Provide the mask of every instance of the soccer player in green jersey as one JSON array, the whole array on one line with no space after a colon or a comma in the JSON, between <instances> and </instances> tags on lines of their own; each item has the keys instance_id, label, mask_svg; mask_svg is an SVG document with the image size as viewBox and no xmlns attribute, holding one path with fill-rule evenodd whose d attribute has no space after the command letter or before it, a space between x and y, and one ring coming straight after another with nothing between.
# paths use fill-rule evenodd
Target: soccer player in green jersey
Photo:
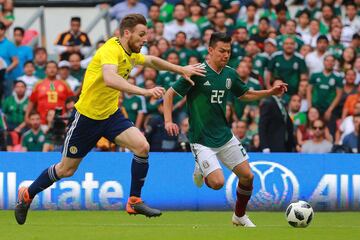
<instances>
[{"instance_id":1,"label":"soccer player in green jersey","mask_svg":"<svg viewBox=\"0 0 360 240\"><path fill-rule=\"evenodd\" d=\"M248 161L248 156L245 149L233 134L228 126L225 115L226 107L226 99L230 93L243 100L253 101L265 97L284 93L287 89L287 84L282 83L276 84L272 89L256 91L248 88L245 83L241 81L235 70L227 66L230 57L231 47L231 38L224 33L217 32L212 34L210 41L208 50L209 52L208 61L203 63L207 72L205 77L192 77L194 85L182 78L177 81L166 93L164 99L164 108L165 128L169 135L179 135L179 128L172 120L173 99L176 94L187 97L187 108L190 127L188 135L195 161L194 183L200 187L204 180L208 187L217 190L223 187L224 181L224 176L219 161L222 162L239 177L239 182L237 190L237 198L235 210L232 219L233 224L249 227L256 227L245 214L245 210L251 195L253 186L253 177Z\"/></svg>"}]
</instances>

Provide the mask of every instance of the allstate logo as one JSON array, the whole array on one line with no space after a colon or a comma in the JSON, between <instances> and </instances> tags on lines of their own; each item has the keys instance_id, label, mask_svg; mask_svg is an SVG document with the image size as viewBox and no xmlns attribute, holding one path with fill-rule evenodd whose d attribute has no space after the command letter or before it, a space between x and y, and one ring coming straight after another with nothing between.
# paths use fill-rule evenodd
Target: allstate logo
<instances>
[{"instance_id":1,"label":"allstate logo","mask_svg":"<svg viewBox=\"0 0 360 240\"><path fill-rule=\"evenodd\" d=\"M249 163L254 174L254 187L252 196L249 202L248 209L265 210L269 210L284 209L287 205L289 203L298 199L299 191L299 183L292 171L280 164L273 162L261 161ZM226 183L226 197L229 204L233 207L235 206L236 198L236 190L238 182L237 177L233 172L229 177Z\"/></svg>"}]
</instances>

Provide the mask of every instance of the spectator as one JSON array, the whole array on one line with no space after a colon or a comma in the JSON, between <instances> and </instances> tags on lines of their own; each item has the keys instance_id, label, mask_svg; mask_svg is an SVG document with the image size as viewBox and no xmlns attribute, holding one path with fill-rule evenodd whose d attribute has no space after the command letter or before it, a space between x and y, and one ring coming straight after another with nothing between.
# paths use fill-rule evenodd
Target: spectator
<instances>
[{"instance_id":1,"label":"spectator","mask_svg":"<svg viewBox=\"0 0 360 240\"><path fill-rule=\"evenodd\" d=\"M360 18L358 12L358 8L354 2L348 2L346 5L346 15L344 19L343 20L344 25L349 25L353 30L355 32L359 33L360 31Z\"/></svg>"},{"instance_id":2,"label":"spectator","mask_svg":"<svg viewBox=\"0 0 360 240\"><path fill-rule=\"evenodd\" d=\"M325 125L323 121L319 119L313 122L312 128L314 132L313 138L310 140L304 141L306 142L302 145L301 152L304 153L330 153L332 148L332 143L325 139L325 134L324 129L325 131Z\"/></svg>"},{"instance_id":3,"label":"spectator","mask_svg":"<svg viewBox=\"0 0 360 240\"><path fill-rule=\"evenodd\" d=\"M190 118L186 117L182 119L180 123L180 129L178 137L178 142L179 146L178 150L184 152L189 152L191 151L190 144L188 137L187 137L189 129L189 119Z\"/></svg>"},{"instance_id":4,"label":"spectator","mask_svg":"<svg viewBox=\"0 0 360 240\"><path fill-rule=\"evenodd\" d=\"M175 73L174 73L167 71L160 71L158 76L157 77L156 82L158 86L162 86L163 87L167 90L169 88L177 81L179 77L180 76ZM172 51L168 53L166 60L173 64L179 65L179 56L177 52L176 51Z\"/></svg>"},{"instance_id":5,"label":"spectator","mask_svg":"<svg viewBox=\"0 0 360 240\"><path fill-rule=\"evenodd\" d=\"M259 20L256 15L258 7L256 3L252 2L250 2L246 7L246 13L244 14L239 13L239 17L237 21L236 26L243 27L249 32L250 36L257 33L258 31L258 24Z\"/></svg>"},{"instance_id":6,"label":"spectator","mask_svg":"<svg viewBox=\"0 0 360 240\"><path fill-rule=\"evenodd\" d=\"M264 43L265 41L268 37L268 33L270 25L269 26L270 22L269 19L265 17L261 17L263 18L260 18L258 28L258 33L251 35L250 39L255 41L260 50L264 50Z\"/></svg>"},{"instance_id":7,"label":"spectator","mask_svg":"<svg viewBox=\"0 0 360 240\"><path fill-rule=\"evenodd\" d=\"M153 0L154 4L158 5L160 8L160 21L165 23L169 22L174 19L173 18L174 7L175 6L171 4L164 0Z\"/></svg>"},{"instance_id":8,"label":"spectator","mask_svg":"<svg viewBox=\"0 0 360 240\"><path fill-rule=\"evenodd\" d=\"M231 31L230 26L229 27L226 23L227 17L224 11L218 10L215 14L214 24L213 28L214 28L216 32L221 32L225 33L230 34Z\"/></svg>"},{"instance_id":9,"label":"spectator","mask_svg":"<svg viewBox=\"0 0 360 240\"><path fill-rule=\"evenodd\" d=\"M333 6L327 4L323 4L321 8L321 16L319 20L320 20L320 33L323 34L328 34L328 33L332 18L334 17L334 13Z\"/></svg>"},{"instance_id":10,"label":"spectator","mask_svg":"<svg viewBox=\"0 0 360 240\"><path fill-rule=\"evenodd\" d=\"M279 51L273 54L272 58L269 63L268 68L268 76L266 80L266 86L269 88L270 79L273 77L279 77L285 80L288 85L288 90L287 94L291 96L296 93L297 93L298 89L299 82L302 80L307 80L307 68L305 62L303 58L299 53L295 52L295 41L291 38L287 38L284 42L283 51ZM285 100L289 100L288 96Z\"/></svg>"},{"instance_id":11,"label":"spectator","mask_svg":"<svg viewBox=\"0 0 360 240\"><path fill-rule=\"evenodd\" d=\"M15 75L17 78L24 74L23 70L24 66L24 64L28 61L32 61L33 59L33 51L31 47L25 45L21 45L24 38L25 31L23 28L19 27L15 27L13 31L13 33L14 43L17 49L17 53L19 61L19 63L14 71L16 72Z\"/></svg>"},{"instance_id":12,"label":"spectator","mask_svg":"<svg viewBox=\"0 0 360 240\"><path fill-rule=\"evenodd\" d=\"M126 0L124 1L119 3L115 5L110 9L109 13L111 18L113 19L115 18L120 22L124 16L125 17L128 14L133 14L135 13L140 14L147 18L148 14L148 10L147 6L143 3L142 3L137 0Z\"/></svg>"},{"instance_id":13,"label":"spectator","mask_svg":"<svg viewBox=\"0 0 360 240\"><path fill-rule=\"evenodd\" d=\"M176 4L175 9L173 14L175 19L174 20L170 22L165 24L164 33L164 38L171 42L171 41L175 40L176 34L181 31L185 33L188 39L200 39L200 35L199 30L196 24L186 21L186 13L184 4L180 3Z\"/></svg>"},{"instance_id":14,"label":"spectator","mask_svg":"<svg viewBox=\"0 0 360 240\"><path fill-rule=\"evenodd\" d=\"M15 19L14 13L13 12L14 8L13 4L13 0L3 0L2 6L2 9L0 9L0 22L2 22L5 24L6 28L9 28L11 26Z\"/></svg>"},{"instance_id":15,"label":"spectator","mask_svg":"<svg viewBox=\"0 0 360 240\"><path fill-rule=\"evenodd\" d=\"M317 40L320 35L320 23L318 19L313 19L310 21L309 30L309 34L304 34L302 37L304 44L310 45L313 48L315 48L317 44Z\"/></svg>"},{"instance_id":16,"label":"spectator","mask_svg":"<svg viewBox=\"0 0 360 240\"><path fill-rule=\"evenodd\" d=\"M145 126L145 135L150 145L150 151L153 152L171 152L177 150L178 138L175 136L169 136L166 131L164 126L163 111L163 103L158 104L158 112L161 114L151 115L150 116Z\"/></svg>"},{"instance_id":17,"label":"spectator","mask_svg":"<svg viewBox=\"0 0 360 240\"><path fill-rule=\"evenodd\" d=\"M259 137L260 135L260 145L263 152L290 152L294 151L295 145L293 134L293 125L291 120L287 112L284 104L279 96L273 96L265 99L260 106ZM283 81L277 77L273 83L274 85L277 81ZM285 42L286 45L286 39Z\"/></svg>"},{"instance_id":18,"label":"spectator","mask_svg":"<svg viewBox=\"0 0 360 240\"><path fill-rule=\"evenodd\" d=\"M21 134L26 125L24 120L25 112L28 102L28 98L25 93L26 93L26 84L22 81L15 81L14 83L13 94L5 99L2 106L3 112L6 118L7 126L8 131L14 131Z\"/></svg>"},{"instance_id":19,"label":"spectator","mask_svg":"<svg viewBox=\"0 0 360 240\"><path fill-rule=\"evenodd\" d=\"M247 126L246 122L242 121L234 121L232 124L232 129L233 133L241 143L246 150L248 150L250 146L251 140L252 139L247 133Z\"/></svg>"},{"instance_id":20,"label":"spectator","mask_svg":"<svg viewBox=\"0 0 360 240\"><path fill-rule=\"evenodd\" d=\"M355 63L354 64L354 69L356 73L356 78L355 83L356 85L360 84L360 57L359 55L356 59Z\"/></svg>"},{"instance_id":21,"label":"spectator","mask_svg":"<svg viewBox=\"0 0 360 240\"><path fill-rule=\"evenodd\" d=\"M358 102L356 102L354 112L353 114L346 117L342 120L340 126L339 124L339 128L337 129L335 141L338 144L342 144L344 137L354 131L355 128L354 127L353 116L359 114L360 114L360 101Z\"/></svg>"},{"instance_id":22,"label":"spectator","mask_svg":"<svg viewBox=\"0 0 360 240\"><path fill-rule=\"evenodd\" d=\"M289 117L290 117L293 123L294 127L294 131L296 132L297 127L300 125L306 125L306 119L307 121L306 113L302 112L300 112L301 102L301 98L299 95L295 94L293 95L292 95L289 103L288 110Z\"/></svg>"},{"instance_id":23,"label":"spectator","mask_svg":"<svg viewBox=\"0 0 360 240\"><path fill-rule=\"evenodd\" d=\"M71 53L79 53L83 56L88 54L91 46L90 39L86 33L80 31L81 21L80 17L72 17L70 23L70 30L60 34L55 42L55 48L56 52L60 55L60 60L68 60Z\"/></svg>"},{"instance_id":24,"label":"spectator","mask_svg":"<svg viewBox=\"0 0 360 240\"><path fill-rule=\"evenodd\" d=\"M269 38L265 40L264 44L265 44L264 48L264 52L257 53L254 57L253 60L253 71L258 74L259 74L262 79L265 79L265 73L270 60L274 52L275 53L277 50L277 44L275 39Z\"/></svg>"},{"instance_id":25,"label":"spectator","mask_svg":"<svg viewBox=\"0 0 360 240\"><path fill-rule=\"evenodd\" d=\"M345 83L343 87L343 93L339 102L338 106L335 108L334 113L337 119L339 119L339 118L343 119L343 115L342 114L346 100L350 95L359 93L358 92L358 90L355 84L356 74L354 70L352 69L351 69L345 72L345 79L343 80Z\"/></svg>"},{"instance_id":26,"label":"spectator","mask_svg":"<svg viewBox=\"0 0 360 240\"><path fill-rule=\"evenodd\" d=\"M350 69L353 69L356 58L356 53L355 49L351 47L347 47L343 52L342 57L340 61L340 68L339 70L344 72Z\"/></svg>"},{"instance_id":27,"label":"spectator","mask_svg":"<svg viewBox=\"0 0 360 240\"><path fill-rule=\"evenodd\" d=\"M34 60L35 72L34 76L38 78L39 79L45 79L46 77L45 69L46 67L48 56L46 48L40 47L34 49Z\"/></svg>"},{"instance_id":28,"label":"spectator","mask_svg":"<svg viewBox=\"0 0 360 240\"><path fill-rule=\"evenodd\" d=\"M202 14L202 8L201 6L198 2L194 1L190 6L190 14L188 20L197 25L200 30L201 28L204 24L209 24L206 22L208 22L207 18Z\"/></svg>"},{"instance_id":29,"label":"spectator","mask_svg":"<svg viewBox=\"0 0 360 240\"><path fill-rule=\"evenodd\" d=\"M205 61L207 57L208 53L208 49L210 38L212 34L214 31L214 29L210 28L209 28L205 30L202 40L202 44L196 49L197 53L198 51L199 57L202 61ZM237 43L241 44L241 41L237 40L239 41L234 41L234 44ZM232 54L234 50L233 49L234 46L232 46ZM233 54L230 55L233 56ZM231 62L231 59L230 60Z\"/></svg>"},{"instance_id":30,"label":"spectator","mask_svg":"<svg viewBox=\"0 0 360 240\"><path fill-rule=\"evenodd\" d=\"M152 4L149 9L148 17L147 22L147 27L150 28L154 28L156 23L160 22L159 17L160 19L160 9L158 5L154 4Z\"/></svg>"},{"instance_id":31,"label":"spectator","mask_svg":"<svg viewBox=\"0 0 360 240\"><path fill-rule=\"evenodd\" d=\"M324 70L321 72L313 74L310 79L309 84L307 91L307 96L309 107L313 106L319 110L320 115L324 117L325 121L330 121L330 119L333 115L332 113L335 108L338 104L341 98L343 85L342 83L342 79L338 73L334 72L335 58L331 55L327 55L324 59Z\"/></svg>"},{"instance_id":32,"label":"spectator","mask_svg":"<svg viewBox=\"0 0 360 240\"><path fill-rule=\"evenodd\" d=\"M40 152L44 149L43 148L45 141L45 135L43 131L41 130L40 126L41 122L40 118L40 114L36 112L31 112L29 115L29 121L30 129L26 132L24 134L22 138L21 142L23 149L23 151L30 151L28 152L36 151Z\"/></svg>"},{"instance_id":33,"label":"spectator","mask_svg":"<svg viewBox=\"0 0 360 240\"><path fill-rule=\"evenodd\" d=\"M68 61L64 60L63 60L59 62L58 67L58 74L57 78L61 80L63 80L68 84L70 88L73 92L77 92L80 86L81 85L79 80L74 77L70 74L70 64Z\"/></svg>"},{"instance_id":34,"label":"spectator","mask_svg":"<svg viewBox=\"0 0 360 240\"><path fill-rule=\"evenodd\" d=\"M320 18L320 8L318 6L319 1L317 0L307 0L306 2L306 6L298 11L296 14L296 17L300 17L300 14L305 11L304 10L308 11L310 15L310 19Z\"/></svg>"},{"instance_id":35,"label":"spectator","mask_svg":"<svg viewBox=\"0 0 360 240\"><path fill-rule=\"evenodd\" d=\"M301 98L301 106L299 111L302 112L307 112L308 110L308 104L306 96L307 93L308 81L300 81L297 95Z\"/></svg>"},{"instance_id":36,"label":"spectator","mask_svg":"<svg viewBox=\"0 0 360 240\"><path fill-rule=\"evenodd\" d=\"M329 41L325 35L320 35L317 39L316 43L316 47L315 51L312 52L307 55L305 59L306 64L309 71L309 75L311 78L311 75L315 73L322 72L324 68L323 64L327 49L329 45Z\"/></svg>"},{"instance_id":37,"label":"spectator","mask_svg":"<svg viewBox=\"0 0 360 240\"><path fill-rule=\"evenodd\" d=\"M296 28L296 33L302 36L306 35L310 33L309 25L311 17L310 18L310 13L309 11L305 9L299 13L298 19L298 23L299 23Z\"/></svg>"},{"instance_id":38,"label":"spectator","mask_svg":"<svg viewBox=\"0 0 360 240\"><path fill-rule=\"evenodd\" d=\"M80 84L83 80L85 73L86 70L81 67L81 55L78 53L73 53L69 55L70 71L70 75L77 79L79 83Z\"/></svg>"},{"instance_id":39,"label":"spectator","mask_svg":"<svg viewBox=\"0 0 360 240\"><path fill-rule=\"evenodd\" d=\"M260 141L260 139L259 134L255 134L252 138L252 139L250 143L249 152L261 152Z\"/></svg>"},{"instance_id":40,"label":"spectator","mask_svg":"<svg viewBox=\"0 0 360 240\"><path fill-rule=\"evenodd\" d=\"M4 23L0 22L0 57L5 61L7 68L6 67L5 82L5 96L7 96L11 94L13 83L16 79L16 74L15 70L19 62L18 56L17 53L16 46L6 38L5 33L6 35L6 27Z\"/></svg>"},{"instance_id":41,"label":"spectator","mask_svg":"<svg viewBox=\"0 0 360 240\"><path fill-rule=\"evenodd\" d=\"M7 65L4 59L0 56L0 104L3 98L5 83L5 76Z\"/></svg>"},{"instance_id":42,"label":"spectator","mask_svg":"<svg viewBox=\"0 0 360 240\"><path fill-rule=\"evenodd\" d=\"M281 26L286 24L288 9L286 5L282 3L278 3L276 6L275 4L276 18L271 20L271 26L275 28L279 33L280 31Z\"/></svg>"},{"instance_id":43,"label":"spectator","mask_svg":"<svg viewBox=\"0 0 360 240\"><path fill-rule=\"evenodd\" d=\"M345 48L343 44L341 42L341 38L342 28L337 26L335 26L330 29L330 35L331 39L330 44L328 48L328 52L332 55L338 60L340 60L342 55Z\"/></svg>"},{"instance_id":44,"label":"spectator","mask_svg":"<svg viewBox=\"0 0 360 240\"><path fill-rule=\"evenodd\" d=\"M146 108L143 100L139 96L127 93L124 93L123 103L124 109L125 107L127 114L128 112L128 117L134 124L137 128L141 129L143 125L145 113L146 113ZM132 77L128 77L128 82L133 85L136 85L136 80Z\"/></svg>"},{"instance_id":45,"label":"spectator","mask_svg":"<svg viewBox=\"0 0 360 240\"><path fill-rule=\"evenodd\" d=\"M314 121L320 119L320 115L319 111L315 108L311 107L307 113L307 118L306 125L299 125L296 131L296 137L298 146L297 147L298 151L300 151L303 144L306 140L311 139L312 139L313 135L313 132L311 126L312 126ZM328 141L332 142L333 139L328 128L326 126L325 129L325 137Z\"/></svg>"},{"instance_id":46,"label":"spectator","mask_svg":"<svg viewBox=\"0 0 360 240\"><path fill-rule=\"evenodd\" d=\"M46 65L46 70L47 78L35 85L34 89L29 99L30 99L26 112L25 119L29 122L29 115L35 108L40 115L41 124L46 124L46 118L47 112L51 109L55 109L58 107L64 109L65 105L65 101L69 96L73 96L73 93L68 85L62 80L56 80L58 70L57 63L53 61L49 61Z\"/></svg>"},{"instance_id":47,"label":"spectator","mask_svg":"<svg viewBox=\"0 0 360 240\"><path fill-rule=\"evenodd\" d=\"M20 80L24 82L26 86L26 96L30 96L33 88L35 84L39 79L38 78L34 76L35 71L35 67L33 62L31 61L27 61L24 65L24 75L20 76L17 80Z\"/></svg>"},{"instance_id":48,"label":"spectator","mask_svg":"<svg viewBox=\"0 0 360 240\"><path fill-rule=\"evenodd\" d=\"M296 50L299 51L304 44L303 39L302 41L301 37L296 34L296 26L297 24L295 20L291 19L286 21L285 30L285 34L283 34L279 35L276 39L277 43L277 46L279 50L282 50L283 43L286 38L290 37L294 39L296 43Z\"/></svg>"},{"instance_id":49,"label":"spectator","mask_svg":"<svg viewBox=\"0 0 360 240\"><path fill-rule=\"evenodd\" d=\"M358 85L356 93L351 94L346 98L342 112L342 116L341 118L343 119L348 116L351 115L353 115L355 110L355 106L359 101L360 103L360 85ZM353 78L353 72L352 70L348 70L346 76L347 74L347 78Z\"/></svg>"},{"instance_id":50,"label":"spectator","mask_svg":"<svg viewBox=\"0 0 360 240\"><path fill-rule=\"evenodd\" d=\"M167 58L167 55L172 52L176 52L179 57L179 62L181 66L184 66L188 64L189 59L191 56L195 56L198 57L196 52L190 49L185 46L186 42L186 37L187 37L185 33L180 31L176 35L174 46L175 47L170 48L164 55L165 55L165 58Z\"/></svg>"},{"instance_id":51,"label":"spectator","mask_svg":"<svg viewBox=\"0 0 360 240\"><path fill-rule=\"evenodd\" d=\"M351 133L345 136L343 140L343 146L344 146L352 150L353 153L358 153L358 145L360 129L360 114L357 114L353 116L354 131Z\"/></svg>"}]
</instances>

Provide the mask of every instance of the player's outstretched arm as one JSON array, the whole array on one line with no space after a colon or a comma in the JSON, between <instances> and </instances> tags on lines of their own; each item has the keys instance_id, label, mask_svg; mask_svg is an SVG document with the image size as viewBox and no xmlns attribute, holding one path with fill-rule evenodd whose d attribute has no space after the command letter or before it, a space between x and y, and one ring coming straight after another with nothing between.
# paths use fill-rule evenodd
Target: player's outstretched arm
<instances>
[{"instance_id":1,"label":"player's outstretched arm","mask_svg":"<svg viewBox=\"0 0 360 240\"><path fill-rule=\"evenodd\" d=\"M175 94L176 94L174 90L171 88L169 88L166 92L164 96L164 112L165 128L167 132L170 136L177 136L179 133L179 129L177 125L178 124L173 123L172 117L173 105L173 99Z\"/></svg>"},{"instance_id":2,"label":"player's outstretched arm","mask_svg":"<svg viewBox=\"0 0 360 240\"><path fill-rule=\"evenodd\" d=\"M280 95L284 94L287 90L287 88L288 84L284 83L275 83L275 84L272 88L265 90L261 90L255 91L257 90L249 90L243 95L238 98L241 100L248 101L252 101L259 100L263 98L268 97L274 95Z\"/></svg>"},{"instance_id":3,"label":"player's outstretched arm","mask_svg":"<svg viewBox=\"0 0 360 240\"><path fill-rule=\"evenodd\" d=\"M181 66L173 64L155 56L146 55L145 57L145 61L144 65L159 70L171 71L179 74L183 76L183 78L190 82L193 86L194 82L190 79L191 76L196 75L201 76L205 76L206 71L204 65L199 63L200 64L189 65L185 66Z\"/></svg>"},{"instance_id":4,"label":"player's outstretched arm","mask_svg":"<svg viewBox=\"0 0 360 240\"><path fill-rule=\"evenodd\" d=\"M102 67L103 78L106 86L117 90L133 94L147 96L152 96L157 98L161 98L166 90L162 87L157 87L150 89L144 89L137 86L131 84L127 82L127 80L117 74L117 65L105 64Z\"/></svg>"}]
</instances>

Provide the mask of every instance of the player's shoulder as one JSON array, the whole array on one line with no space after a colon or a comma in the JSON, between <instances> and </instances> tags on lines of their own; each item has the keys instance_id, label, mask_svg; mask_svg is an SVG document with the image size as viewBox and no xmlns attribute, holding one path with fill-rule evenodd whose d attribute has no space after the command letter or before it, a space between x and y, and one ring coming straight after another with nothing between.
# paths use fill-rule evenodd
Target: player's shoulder
<instances>
[{"instance_id":1,"label":"player's shoulder","mask_svg":"<svg viewBox=\"0 0 360 240\"><path fill-rule=\"evenodd\" d=\"M237 74L236 70L232 67L228 65L225 65L224 71L225 69L225 71L233 74Z\"/></svg>"}]
</instances>

